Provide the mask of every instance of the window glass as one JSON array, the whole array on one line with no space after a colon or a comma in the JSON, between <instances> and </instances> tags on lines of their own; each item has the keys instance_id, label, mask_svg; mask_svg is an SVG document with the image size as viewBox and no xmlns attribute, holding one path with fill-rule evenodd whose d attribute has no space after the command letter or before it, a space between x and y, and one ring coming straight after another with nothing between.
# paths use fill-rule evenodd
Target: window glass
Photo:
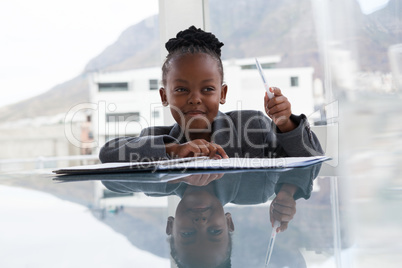
<instances>
[{"instance_id":1,"label":"window glass","mask_svg":"<svg viewBox=\"0 0 402 268\"><path fill-rule=\"evenodd\" d=\"M306 114L314 132L319 134L325 153L334 159L330 166L336 168L335 172L346 177L348 181L341 187L353 195L339 202L349 209L348 213L355 219L354 226L344 225L338 231L342 237L333 243L340 248L332 247L337 263L332 266L340 266L349 261L360 266L376 262L390 266L394 265L391 260L396 258L397 246L382 247L396 235L401 233L402 216L391 209L401 205L396 193L400 192L401 178L401 157L400 149L402 145L400 120L402 112L401 100L402 88L402 3L398 0L294 0L275 1L263 0L244 1L210 0L210 30L225 44L222 48L222 57L225 62L225 81L228 85L227 101L223 110L244 109L263 110L264 87L252 63L238 64L242 60L275 56L280 58L271 68L263 68L269 86L278 86L291 103L293 114ZM314 255L308 249L303 252L308 267L322 265L309 258ZM385 217L390 224L381 234L375 235ZM347 222L351 219L343 214L339 221ZM385 254L379 258L371 253L381 251ZM331 230L322 228L321 233L329 234ZM354 250L360 254L346 254ZM331 228L336 228L335 219ZM243 263L244 268L251 263ZM237 103L234 108L230 103Z\"/></svg>"},{"instance_id":2,"label":"window glass","mask_svg":"<svg viewBox=\"0 0 402 268\"><path fill-rule=\"evenodd\" d=\"M294 1L268 1L260 0L248 1L210 0L210 30L225 44L222 48L222 58L224 62L225 80L229 88L226 105L222 106L223 111L239 109L237 108L259 110L265 113L264 102L263 98L265 89L255 65L255 57L259 61L263 69L268 85L280 88L282 92L290 101L295 114L303 113L308 116L314 113L317 107L323 104L323 98L315 98L315 95L324 95L323 91L315 90L313 80L318 79L316 84L323 83L323 72L319 67L318 47L315 33L313 12L310 0ZM307 82L302 85L298 84L300 79ZM298 87L298 92L294 91L292 87ZM291 75L298 78L290 80Z\"/></svg>"},{"instance_id":3,"label":"window glass","mask_svg":"<svg viewBox=\"0 0 402 268\"><path fill-rule=\"evenodd\" d=\"M138 122L140 118L140 113L138 112L130 112L128 113L113 113L107 114L106 118L106 122L128 122L133 121Z\"/></svg>"},{"instance_id":4,"label":"window glass","mask_svg":"<svg viewBox=\"0 0 402 268\"><path fill-rule=\"evenodd\" d=\"M100 83L98 84L99 92L117 91L128 91L128 83L123 83L117 82L119 83Z\"/></svg>"},{"instance_id":5,"label":"window glass","mask_svg":"<svg viewBox=\"0 0 402 268\"><path fill-rule=\"evenodd\" d=\"M158 90L159 88L159 83L158 79L150 79L149 82L149 89L152 90Z\"/></svg>"},{"instance_id":6,"label":"window glass","mask_svg":"<svg viewBox=\"0 0 402 268\"><path fill-rule=\"evenodd\" d=\"M299 85L299 81L298 77L292 77L290 78L291 86L292 87L298 87Z\"/></svg>"}]
</instances>

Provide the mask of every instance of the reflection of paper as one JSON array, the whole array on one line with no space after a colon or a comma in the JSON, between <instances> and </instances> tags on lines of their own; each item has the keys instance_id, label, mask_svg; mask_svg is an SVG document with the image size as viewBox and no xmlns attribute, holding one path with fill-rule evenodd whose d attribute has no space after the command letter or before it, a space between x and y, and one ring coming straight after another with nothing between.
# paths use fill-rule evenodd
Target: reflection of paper
<instances>
[{"instance_id":1,"label":"reflection of paper","mask_svg":"<svg viewBox=\"0 0 402 268\"><path fill-rule=\"evenodd\" d=\"M282 168L303 167L328 160L331 158L324 156L315 156L313 157L295 157L273 158L232 158L215 160L204 157L200 158L186 158L171 160L148 162L122 163L110 163L94 165L71 167L57 170L52 172L59 174L82 174L111 173L118 172L149 171L188 170L220 170L253 169Z\"/></svg>"},{"instance_id":2,"label":"reflection of paper","mask_svg":"<svg viewBox=\"0 0 402 268\"><path fill-rule=\"evenodd\" d=\"M209 159L208 157L203 156L201 157L192 157L175 159L158 161L138 162L123 162L107 163L91 165L88 165L69 167L53 171L53 173L60 174L88 174L95 173L118 172L124 172L138 170L142 171L145 170L154 170L158 166L170 165L178 163L193 161Z\"/></svg>"},{"instance_id":3,"label":"reflection of paper","mask_svg":"<svg viewBox=\"0 0 402 268\"><path fill-rule=\"evenodd\" d=\"M59 176L55 176L53 179L57 181L63 182L82 181L90 181L97 180L104 181L123 182L160 183L164 183L192 175L189 173L178 172L174 173L149 172L147 173L141 172L137 172L131 173L123 172L121 173L114 173L112 174L108 173L86 174L75 174L69 175L67 174Z\"/></svg>"}]
</instances>

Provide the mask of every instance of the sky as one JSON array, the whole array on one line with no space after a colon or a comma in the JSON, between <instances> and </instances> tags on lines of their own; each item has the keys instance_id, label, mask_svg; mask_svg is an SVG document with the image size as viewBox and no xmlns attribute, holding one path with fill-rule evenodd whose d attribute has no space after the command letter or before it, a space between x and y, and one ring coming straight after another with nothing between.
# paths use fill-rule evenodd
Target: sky
<instances>
[{"instance_id":1,"label":"sky","mask_svg":"<svg viewBox=\"0 0 402 268\"><path fill-rule=\"evenodd\" d=\"M56 1L42 0L0 0L0 106L13 103L39 94L80 74L88 61L99 54L109 45L115 42L121 33L129 27L150 16L158 13L158 0L67 0Z\"/></svg>"},{"instance_id":2,"label":"sky","mask_svg":"<svg viewBox=\"0 0 402 268\"><path fill-rule=\"evenodd\" d=\"M68 0L51 1L47 0L0 0L0 107L9 104L32 97L41 93L80 74L88 61L102 52L107 46L112 44L125 29L158 12L158 0ZM368 14L384 6L389 0L358 0L364 13Z\"/></svg>"},{"instance_id":3,"label":"sky","mask_svg":"<svg viewBox=\"0 0 402 268\"><path fill-rule=\"evenodd\" d=\"M388 0L356 0L359 2L361 9L364 14L369 14L382 8L390 1Z\"/></svg>"}]
</instances>

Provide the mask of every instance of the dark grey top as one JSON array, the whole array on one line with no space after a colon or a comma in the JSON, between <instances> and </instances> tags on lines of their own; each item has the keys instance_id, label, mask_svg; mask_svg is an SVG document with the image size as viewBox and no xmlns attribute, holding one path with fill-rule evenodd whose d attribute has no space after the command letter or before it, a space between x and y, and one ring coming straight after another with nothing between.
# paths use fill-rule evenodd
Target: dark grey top
<instances>
[{"instance_id":1,"label":"dark grey top","mask_svg":"<svg viewBox=\"0 0 402 268\"><path fill-rule=\"evenodd\" d=\"M314 156L324 154L316 136L311 130L306 118L303 114L299 116L291 115L290 119L297 124L297 128L289 132L283 133L275 126L272 120L259 111L245 110L243 111L234 111L226 113L219 112L212 125L212 135L211 140L222 147L229 157L238 157L261 158L266 157L270 158L291 156L295 157L302 156ZM101 150L99 157L102 162L117 162L140 161L158 160L167 159L165 147L165 143L183 143L187 142L186 138L178 124L171 126L166 126L150 127L143 130L139 137L120 137L107 142Z\"/></svg>"}]
</instances>

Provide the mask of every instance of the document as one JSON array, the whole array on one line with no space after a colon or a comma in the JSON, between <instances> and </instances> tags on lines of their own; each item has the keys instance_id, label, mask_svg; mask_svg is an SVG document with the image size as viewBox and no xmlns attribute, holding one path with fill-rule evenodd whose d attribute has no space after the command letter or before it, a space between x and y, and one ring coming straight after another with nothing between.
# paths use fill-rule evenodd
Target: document
<instances>
[{"instance_id":1,"label":"document","mask_svg":"<svg viewBox=\"0 0 402 268\"><path fill-rule=\"evenodd\" d=\"M170 181L179 179L187 177L193 174L172 171L166 172L151 172L122 172L87 174L82 173L76 174L59 174L53 177L53 180L61 182L84 181L101 181L122 182L145 183L165 183Z\"/></svg>"},{"instance_id":2,"label":"document","mask_svg":"<svg viewBox=\"0 0 402 268\"><path fill-rule=\"evenodd\" d=\"M194 157L148 162L140 162L108 163L92 165L79 166L64 168L52 171L57 174L94 174L105 173L128 172L160 171L181 170L229 170L252 169L278 169L300 167L306 166L329 160L331 158L324 156L314 156L310 157L293 157L271 158L243 158L213 159L206 157Z\"/></svg>"}]
</instances>

